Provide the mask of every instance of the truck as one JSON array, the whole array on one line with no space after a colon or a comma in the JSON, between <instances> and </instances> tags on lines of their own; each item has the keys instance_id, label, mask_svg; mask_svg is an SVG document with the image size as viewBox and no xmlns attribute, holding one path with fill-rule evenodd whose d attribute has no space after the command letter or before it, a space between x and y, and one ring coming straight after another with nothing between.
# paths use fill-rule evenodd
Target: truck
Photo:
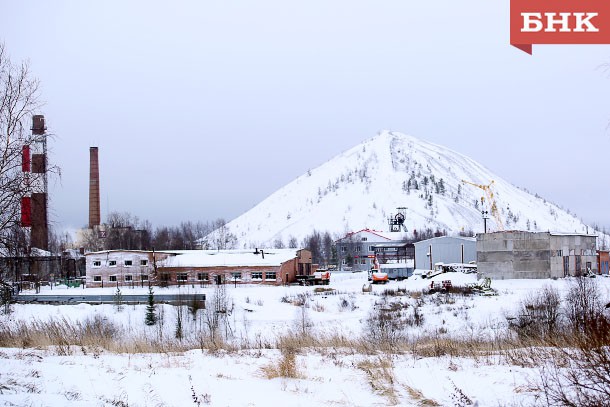
<instances>
[{"instance_id":1,"label":"truck","mask_svg":"<svg viewBox=\"0 0 610 407\"><path fill-rule=\"evenodd\" d=\"M296 278L300 285L329 285L331 273L328 269L317 269L313 274L309 275L297 275Z\"/></svg>"}]
</instances>

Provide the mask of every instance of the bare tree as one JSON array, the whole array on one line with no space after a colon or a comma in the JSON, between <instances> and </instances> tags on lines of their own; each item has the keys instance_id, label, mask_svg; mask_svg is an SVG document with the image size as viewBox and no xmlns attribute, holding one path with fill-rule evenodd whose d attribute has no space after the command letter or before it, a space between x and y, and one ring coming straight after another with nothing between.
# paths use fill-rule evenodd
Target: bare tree
<instances>
[{"instance_id":1,"label":"bare tree","mask_svg":"<svg viewBox=\"0 0 610 407\"><path fill-rule=\"evenodd\" d=\"M21 167L23 146L29 145L33 141L33 137L27 125L31 117L41 106L39 98L39 81L31 76L28 63L14 64L10 59L3 43L0 43L0 249L11 255L19 249L20 239L15 240L17 233L16 229L19 225L21 206L21 198L31 190L28 180ZM3 277L0 270L0 281Z\"/></svg>"},{"instance_id":2,"label":"bare tree","mask_svg":"<svg viewBox=\"0 0 610 407\"><path fill-rule=\"evenodd\" d=\"M219 218L213 222L213 231L206 236L201 240L202 244L201 245L203 249L217 249L222 250L231 249L235 249L237 245L237 237L232 233L226 225L226 220Z\"/></svg>"}]
</instances>

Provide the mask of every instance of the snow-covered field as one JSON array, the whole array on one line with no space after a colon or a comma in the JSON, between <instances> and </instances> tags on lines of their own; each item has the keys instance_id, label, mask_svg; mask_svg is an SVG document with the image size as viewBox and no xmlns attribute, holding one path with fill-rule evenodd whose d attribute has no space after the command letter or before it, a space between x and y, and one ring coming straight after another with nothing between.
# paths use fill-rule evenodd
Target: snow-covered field
<instances>
[{"instance_id":1,"label":"snow-covered field","mask_svg":"<svg viewBox=\"0 0 610 407\"><path fill-rule=\"evenodd\" d=\"M373 293L362 293L366 278L363 273L347 274L334 273L330 287L333 293L314 293L315 287L225 286L232 312L227 317L233 349L212 351L198 349L176 352L175 348L151 353L128 352L115 353L98 346L76 346L0 348L0 404L6 406L300 406L470 405L489 406L545 405L531 384L539 373L536 368L523 368L505 363L498 354L478 357L427 357L411 352L359 352L353 348L335 345L298 349L296 356L296 377L271 377L269 371L285 359L277 345L281 337L291 332L307 331L317 338L339 336L355 340L367 337L367 318L395 300L407 305L406 314L417 308L424 323L406 327L405 333L411 337L493 338L494 333L506 330L506 317L514 314L520 299L537 292L544 286L552 286L564 293L570 280L516 280L492 281L498 296L416 296L430 284L430 280L412 279L373 287ZM154 327L144 325L146 305L123 305L120 311L116 305L14 305L9 314L0 314L0 323L14 325L21 321L67 320L76 322L99 317L120 327L120 338L175 343L177 307L157 304L157 313L163 317ZM200 310L195 318L185 311L183 330L185 343L195 343L205 325L206 311ZM88 289L54 287L52 294L113 294L116 288ZM437 276L436 280L452 280L454 287L475 282L475 275L451 273ZM594 278L606 300L610 298L610 278ZM180 292L205 292L208 296L208 308L216 288L181 287ZM382 296L383 290L403 288L414 294L400 297ZM122 288L123 294L146 293L142 288ZM175 288L156 288L157 293L179 291ZM305 307L296 305L300 293L306 303ZM51 293L46 286L41 294Z\"/></svg>"}]
</instances>

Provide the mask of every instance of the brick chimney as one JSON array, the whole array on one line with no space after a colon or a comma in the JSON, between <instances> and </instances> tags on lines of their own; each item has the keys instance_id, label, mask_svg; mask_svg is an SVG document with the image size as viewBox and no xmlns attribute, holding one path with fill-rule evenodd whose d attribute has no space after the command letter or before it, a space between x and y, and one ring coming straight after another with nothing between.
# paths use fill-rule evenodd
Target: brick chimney
<instances>
[{"instance_id":1,"label":"brick chimney","mask_svg":"<svg viewBox=\"0 0 610 407\"><path fill-rule=\"evenodd\" d=\"M89 228L92 229L100 225L100 204L99 181L99 172L98 149L97 147L90 147L90 169L89 192Z\"/></svg>"}]
</instances>

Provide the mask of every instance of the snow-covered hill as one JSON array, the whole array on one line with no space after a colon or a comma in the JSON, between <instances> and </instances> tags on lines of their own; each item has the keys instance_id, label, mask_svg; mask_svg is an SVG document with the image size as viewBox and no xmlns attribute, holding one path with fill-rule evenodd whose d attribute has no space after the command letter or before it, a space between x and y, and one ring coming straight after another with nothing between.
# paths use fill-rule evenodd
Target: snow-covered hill
<instances>
[{"instance_id":1,"label":"snow-covered hill","mask_svg":"<svg viewBox=\"0 0 610 407\"><path fill-rule=\"evenodd\" d=\"M445 230L449 234L456 234L461 231L483 231L481 197L486 195L484 189L462 182L466 180L474 184L489 185L497 206L497 217L492 216L488 198L485 205L490 212L488 231L499 230L497 219L501 221L505 230L557 231L566 232L592 232L578 218L555 205L514 186L471 159L455 151L398 132L384 131L301 176L271 195L252 209L228 223L222 231L222 235L232 234L236 237L235 247L270 247L282 241L285 246L292 238L299 242L314 230L327 231L336 236L352 231L368 228L388 231L387 218L395 213L397 207L406 207L406 229L411 232L415 229Z\"/></svg>"}]
</instances>

